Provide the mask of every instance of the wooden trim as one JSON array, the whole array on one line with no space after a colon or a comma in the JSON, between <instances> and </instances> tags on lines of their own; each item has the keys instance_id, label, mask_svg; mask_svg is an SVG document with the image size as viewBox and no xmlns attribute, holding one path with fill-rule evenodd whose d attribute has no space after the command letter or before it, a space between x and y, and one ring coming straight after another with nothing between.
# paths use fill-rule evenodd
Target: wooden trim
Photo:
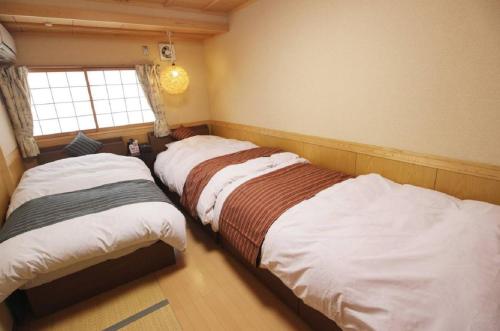
<instances>
[{"instance_id":1,"label":"wooden trim","mask_svg":"<svg viewBox=\"0 0 500 331\"><path fill-rule=\"evenodd\" d=\"M410 184L440 191L464 199L480 200L500 205L500 166L460 160L394 149L287 132L219 121L211 121L211 129L212 133L225 137L251 141L261 146L277 147L293 152L305 157L315 164L354 175L377 173L400 184Z\"/></svg>"},{"instance_id":2,"label":"wooden trim","mask_svg":"<svg viewBox=\"0 0 500 331\"><path fill-rule=\"evenodd\" d=\"M221 0L213 0L209 2L203 9L204 10L206 10L210 8L219 2Z\"/></svg>"},{"instance_id":3,"label":"wooden trim","mask_svg":"<svg viewBox=\"0 0 500 331\"><path fill-rule=\"evenodd\" d=\"M232 14L236 12L240 11L256 2L258 0L248 0L246 1L232 9L230 12Z\"/></svg>"},{"instance_id":4,"label":"wooden trim","mask_svg":"<svg viewBox=\"0 0 500 331\"><path fill-rule=\"evenodd\" d=\"M100 24L108 23L120 26L124 24L140 28L143 26L150 26L152 30L165 31L169 30L177 32L196 33L210 35L219 34L229 31L228 23L215 23L198 20L191 20L180 18L173 18L152 16L136 15L98 10L92 10L80 8L63 7L47 5L24 4L12 2L4 1L0 9L0 14L5 15L16 16L16 22L23 22L23 17L34 18L42 18L49 22L51 20L59 22L71 21L69 25L75 24L71 20Z\"/></svg>"},{"instance_id":5,"label":"wooden trim","mask_svg":"<svg viewBox=\"0 0 500 331\"><path fill-rule=\"evenodd\" d=\"M249 132L301 142L333 148L339 150L353 152L418 165L461 173L481 177L500 180L500 166L461 160L426 154L407 151L391 148L351 142L294 133L239 124L212 120L212 125L241 130Z\"/></svg>"},{"instance_id":6,"label":"wooden trim","mask_svg":"<svg viewBox=\"0 0 500 331\"><path fill-rule=\"evenodd\" d=\"M90 130L84 131L88 136L97 139L102 139L122 137L125 143L130 138L138 139L140 143L147 143L148 141L147 134L155 129L152 123L144 123L138 124L108 128L102 128L98 130ZM36 140L40 148L52 147L69 143L73 139L77 132L71 132L69 133L64 133L53 135L41 136L35 137ZM170 125L170 129L175 129L181 125L186 126L195 126L209 123L208 119L204 121L200 121Z\"/></svg>"},{"instance_id":7,"label":"wooden trim","mask_svg":"<svg viewBox=\"0 0 500 331\"><path fill-rule=\"evenodd\" d=\"M153 130L153 123L147 123L145 124L136 124L132 125L108 128L103 128L99 130L89 130L83 131L90 137L96 139L102 139L118 137L122 137L125 139L132 138L137 135L144 135L145 138L148 131ZM50 147L69 143L75 136L77 132L69 132L71 133L66 133L48 136L39 136L35 138L40 148ZM138 140L143 143L146 138Z\"/></svg>"},{"instance_id":8,"label":"wooden trim","mask_svg":"<svg viewBox=\"0 0 500 331\"><path fill-rule=\"evenodd\" d=\"M75 34L95 36L96 35L111 35L115 37L120 36L128 38L137 37L151 38L159 41L165 39L165 33L164 29L160 30L141 29L137 28L135 29L122 27L120 28L115 28L95 26L84 26L64 24L54 24L50 27L48 27L43 23L13 22L2 22L6 29L12 32L16 32L21 33L25 32L44 33ZM203 40L214 35L198 33L189 33L176 31L172 41L188 40L191 41L198 41Z\"/></svg>"},{"instance_id":9,"label":"wooden trim","mask_svg":"<svg viewBox=\"0 0 500 331\"><path fill-rule=\"evenodd\" d=\"M65 66L55 66L52 65L48 66L26 66L30 72L52 72L81 71L104 70L135 70L135 67L131 65L112 65L114 66L105 65L80 66L69 65ZM87 80L87 84L90 85Z\"/></svg>"},{"instance_id":10,"label":"wooden trim","mask_svg":"<svg viewBox=\"0 0 500 331\"><path fill-rule=\"evenodd\" d=\"M95 108L94 101L92 94L91 87L90 89L90 84L87 70L83 70L87 88L87 90L89 97L92 111L94 122L95 122L96 130L99 131L99 125ZM121 84L122 88L123 91L123 84ZM119 73L119 74L121 78L121 73ZM110 103L109 101L108 99L108 103ZM127 117L128 119L128 115L127 113ZM68 75L66 74L65 74L66 76ZM113 123L114 125L114 120Z\"/></svg>"}]
</instances>

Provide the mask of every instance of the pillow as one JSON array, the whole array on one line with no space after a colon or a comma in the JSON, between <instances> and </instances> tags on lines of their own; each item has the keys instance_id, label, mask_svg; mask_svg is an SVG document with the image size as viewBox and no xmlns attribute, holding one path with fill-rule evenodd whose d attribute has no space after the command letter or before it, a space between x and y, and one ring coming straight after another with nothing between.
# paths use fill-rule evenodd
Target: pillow
<instances>
[{"instance_id":1,"label":"pillow","mask_svg":"<svg viewBox=\"0 0 500 331\"><path fill-rule=\"evenodd\" d=\"M181 125L180 127L172 131L171 136L176 140L182 140L196 135L196 131L195 133L191 128L187 127L185 127Z\"/></svg>"},{"instance_id":2,"label":"pillow","mask_svg":"<svg viewBox=\"0 0 500 331\"><path fill-rule=\"evenodd\" d=\"M103 144L100 142L88 137L83 132L79 132L72 142L65 146L64 151L67 154L71 156L81 156L89 154L94 154L102 148Z\"/></svg>"}]
</instances>

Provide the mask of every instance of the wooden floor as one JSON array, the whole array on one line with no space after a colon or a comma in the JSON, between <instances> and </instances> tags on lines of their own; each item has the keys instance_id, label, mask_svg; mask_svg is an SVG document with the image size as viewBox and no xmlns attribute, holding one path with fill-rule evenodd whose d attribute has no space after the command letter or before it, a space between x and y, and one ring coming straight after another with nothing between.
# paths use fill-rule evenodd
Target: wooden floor
<instances>
[{"instance_id":1,"label":"wooden floor","mask_svg":"<svg viewBox=\"0 0 500 331\"><path fill-rule=\"evenodd\" d=\"M105 326L101 323L104 319L109 324L118 322L117 317L124 318L162 299L168 299L179 324L183 330L310 330L303 321L276 297L238 262L216 245L214 241L199 225L188 222L188 251L177 255L177 264L148 277L114 290L50 316L22 325L20 330L102 330ZM160 318L150 319L152 323L143 325L139 323L148 323L148 319L138 320L124 329L162 330L167 329ZM165 319L169 318L166 311Z\"/></svg>"}]
</instances>

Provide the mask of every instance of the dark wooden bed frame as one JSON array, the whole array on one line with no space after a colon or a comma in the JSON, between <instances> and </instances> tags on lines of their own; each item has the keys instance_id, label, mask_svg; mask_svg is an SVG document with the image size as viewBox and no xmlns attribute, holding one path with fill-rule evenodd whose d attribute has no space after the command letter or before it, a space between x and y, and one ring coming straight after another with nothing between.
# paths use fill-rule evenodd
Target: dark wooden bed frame
<instances>
[{"instance_id":1,"label":"dark wooden bed frame","mask_svg":"<svg viewBox=\"0 0 500 331\"><path fill-rule=\"evenodd\" d=\"M222 247L230 253L258 279L288 306L295 312L314 330L328 330L341 331L337 324L320 312L307 305L299 298L277 277L267 270L256 267L247 262L234 248L217 233L213 232L209 226L205 226L198 220L193 220L180 203L180 198L175 192L171 192L155 175L156 182L179 209L183 210L186 217L200 226ZM156 154L166 150L165 144L175 141L170 136L161 138L156 138L151 132L148 137L153 150ZM198 135L208 135L210 134L208 125L200 125L191 127Z\"/></svg>"},{"instance_id":2,"label":"dark wooden bed frame","mask_svg":"<svg viewBox=\"0 0 500 331\"><path fill-rule=\"evenodd\" d=\"M175 253L174 248L160 241L158 241L147 247L141 248L127 255L117 258L108 260L77 272L36 287L24 290L18 290L8 298L7 302L17 321L21 321L25 318L30 316L41 317L121 285L168 266L175 264ZM25 165L29 168L68 157L63 151L64 145L47 148L42 148L39 157L26 160ZM121 137L101 140L103 146L98 153L112 153L120 155L127 155L127 148Z\"/></svg>"}]
</instances>

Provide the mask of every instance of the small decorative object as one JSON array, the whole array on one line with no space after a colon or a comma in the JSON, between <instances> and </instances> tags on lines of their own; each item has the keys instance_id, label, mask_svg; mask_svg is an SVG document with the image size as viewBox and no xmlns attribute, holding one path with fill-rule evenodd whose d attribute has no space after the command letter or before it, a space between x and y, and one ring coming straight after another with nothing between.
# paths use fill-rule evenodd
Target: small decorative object
<instances>
[{"instance_id":1,"label":"small decorative object","mask_svg":"<svg viewBox=\"0 0 500 331\"><path fill-rule=\"evenodd\" d=\"M161 83L167 92L167 93L175 95L184 93L189 85L189 77L185 69L181 67L176 65L175 61L176 57L175 54L175 50L171 42L171 33L169 32L168 34L170 46L170 49L173 50L172 59L172 65L165 70L161 75Z\"/></svg>"},{"instance_id":2,"label":"small decorative object","mask_svg":"<svg viewBox=\"0 0 500 331\"><path fill-rule=\"evenodd\" d=\"M130 155L133 156L139 156L140 154L140 150L138 142L138 140L134 140L130 139L129 142L129 146L128 144Z\"/></svg>"},{"instance_id":3,"label":"small decorative object","mask_svg":"<svg viewBox=\"0 0 500 331\"><path fill-rule=\"evenodd\" d=\"M160 60L163 61L169 61L173 63L175 62L175 49L173 44L169 43L159 43Z\"/></svg>"}]
</instances>

